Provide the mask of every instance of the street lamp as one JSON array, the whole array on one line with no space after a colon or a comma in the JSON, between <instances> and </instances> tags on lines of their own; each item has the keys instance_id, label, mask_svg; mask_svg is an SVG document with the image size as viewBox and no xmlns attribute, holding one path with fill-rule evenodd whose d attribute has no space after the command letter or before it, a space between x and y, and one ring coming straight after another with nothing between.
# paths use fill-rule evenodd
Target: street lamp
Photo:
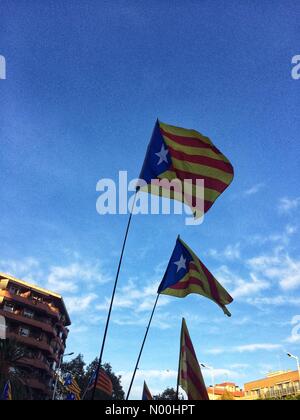
<instances>
[{"instance_id":1,"label":"street lamp","mask_svg":"<svg viewBox=\"0 0 300 420\"><path fill-rule=\"evenodd\" d=\"M58 368L56 370L56 378L53 392L52 399L53 400L55 400L56 393L58 381L58 373L60 370L62 362L64 357L70 356L74 354L74 352L70 352L72 353L64 354L63 354L60 356Z\"/></svg>"},{"instance_id":2,"label":"street lamp","mask_svg":"<svg viewBox=\"0 0 300 420\"><path fill-rule=\"evenodd\" d=\"M287 356L291 358L294 358L296 360L298 372L299 379L299 383L298 387L300 390L300 369L299 358L296 356L290 353L287 353Z\"/></svg>"},{"instance_id":3,"label":"street lamp","mask_svg":"<svg viewBox=\"0 0 300 420\"><path fill-rule=\"evenodd\" d=\"M215 399L215 383L214 372L214 368L210 366L206 365L202 363L201 362L201 367L205 368L211 371L211 375L213 388L213 399Z\"/></svg>"}]
</instances>

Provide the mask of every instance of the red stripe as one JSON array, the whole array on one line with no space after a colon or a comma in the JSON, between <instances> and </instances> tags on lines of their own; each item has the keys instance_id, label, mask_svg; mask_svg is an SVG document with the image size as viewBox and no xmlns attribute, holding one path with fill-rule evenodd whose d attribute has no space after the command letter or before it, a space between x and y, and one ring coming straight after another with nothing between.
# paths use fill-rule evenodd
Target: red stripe
<instances>
[{"instance_id":1,"label":"red stripe","mask_svg":"<svg viewBox=\"0 0 300 420\"><path fill-rule=\"evenodd\" d=\"M207 400L208 400L208 396L206 388L204 383L203 382L194 371L188 363L187 365L187 372L188 380L190 380L194 385L198 391L201 396L202 399Z\"/></svg>"},{"instance_id":2,"label":"red stripe","mask_svg":"<svg viewBox=\"0 0 300 420\"><path fill-rule=\"evenodd\" d=\"M212 297L213 297L215 301L221 304L219 294L214 277L212 275L200 260L198 258L198 260L205 275L208 281Z\"/></svg>"},{"instance_id":3,"label":"red stripe","mask_svg":"<svg viewBox=\"0 0 300 420\"><path fill-rule=\"evenodd\" d=\"M189 278L189 279L183 282L179 282L169 287L171 289L179 290L188 288L189 286L193 284L199 286L203 289L203 287L202 283L199 279L192 277Z\"/></svg>"},{"instance_id":4,"label":"red stripe","mask_svg":"<svg viewBox=\"0 0 300 420\"><path fill-rule=\"evenodd\" d=\"M164 130L160 127L161 133L171 140L179 144L186 146L201 148L207 148L212 150L216 153L223 156L223 155L214 145L206 143L206 142L196 137L192 137L180 136L170 133Z\"/></svg>"},{"instance_id":5,"label":"red stripe","mask_svg":"<svg viewBox=\"0 0 300 420\"><path fill-rule=\"evenodd\" d=\"M179 169L174 170L176 174L176 175L182 182L189 179L196 183L196 180L203 179L204 181L204 187L207 188L215 190L221 193L230 185L222 181L212 178L206 176L201 174L197 175L186 171L183 171Z\"/></svg>"},{"instance_id":6,"label":"red stripe","mask_svg":"<svg viewBox=\"0 0 300 420\"><path fill-rule=\"evenodd\" d=\"M231 174L233 174L233 168L231 164L226 162L215 159L209 157L196 155L190 155L185 153L181 151L178 151L169 146L168 147L169 152L170 150L171 157L173 157L179 160L203 165L221 170Z\"/></svg>"},{"instance_id":7,"label":"red stripe","mask_svg":"<svg viewBox=\"0 0 300 420\"><path fill-rule=\"evenodd\" d=\"M197 359L194 348L188 333L187 331L184 331L183 344L184 345L188 348L196 360L198 360Z\"/></svg>"}]
</instances>

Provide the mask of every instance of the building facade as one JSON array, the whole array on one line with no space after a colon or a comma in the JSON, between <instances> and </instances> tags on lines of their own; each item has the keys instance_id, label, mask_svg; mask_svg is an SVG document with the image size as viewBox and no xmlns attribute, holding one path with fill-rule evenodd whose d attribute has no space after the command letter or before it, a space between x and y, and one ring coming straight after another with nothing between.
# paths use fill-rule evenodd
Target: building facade
<instances>
[{"instance_id":1,"label":"building facade","mask_svg":"<svg viewBox=\"0 0 300 420\"><path fill-rule=\"evenodd\" d=\"M245 398L251 400L255 399L278 398L278 399L288 397L286 396L296 395L300 393L300 388L299 379L300 373L297 371L279 371L268 374L265 378L250 382L244 385L245 393Z\"/></svg>"},{"instance_id":2,"label":"building facade","mask_svg":"<svg viewBox=\"0 0 300 420\"><path fill-rule=\"evenodd\" d=\"M210 401L211 400L227 399L231 398L229 399L239 400L244 398L244 391L239 388L235 383L231 382L223 382L225 383L217 384L213 387L211 386L207 388L208 393Z\"/></svg>"},{"instance_id":3,"label":"building facade","mask_svg":"<svg viewBox=\"0 0 300 420\"><path fill-rule=\"evenodd\" d=\"M68 333L68 327L71 322L62 297L57 294L20 280L6 274L0 273L0 316L5 319L6 328L5 330L6 338L16 341L26 348L26 358L21 359L18 363L24 372L24 385L28 391L30 398L35 399L50 399L55 375L55 371L65 350Z\"/></svg>"}]
</instances>

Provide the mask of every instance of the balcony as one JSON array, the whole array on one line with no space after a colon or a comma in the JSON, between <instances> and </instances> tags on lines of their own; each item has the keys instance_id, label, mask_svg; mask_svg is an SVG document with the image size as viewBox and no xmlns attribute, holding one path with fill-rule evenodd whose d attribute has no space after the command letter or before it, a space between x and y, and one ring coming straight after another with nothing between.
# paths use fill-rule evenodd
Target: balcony
<instances>
[{"instance_id":1,"label":"balcony","mask_svg":"<svg viewBox=\"0 0 300 420\"><path fill-rule=\"evenodd\" d=\"M25 385L33 389L40 391L46 395L50 396L51 394L51 390L49 386L48 386L43 382L39 379L35 378L31 378L25 381Z\"/></svg>"},{"instance_id":2,"label":"balcony","mask_svg":"<svg viewBox=\"0 0 300 420\"><path fill-rule=\"evenodd\" d=\"M18 362L20 365L24 365L29 366L35 369L39 369L44 371L47 372L48 375L53 376L54 376L54 372L47 363L39 359L35 358L23 358L18 361Z\"/></svg>"},{"instance_id":3,"label":"balcony","mask_svg":"<svg viewBox=\"0 0 300 420\"><path fill-rule=\"evenodd\" d=\"M5 318L9 319L18 323L26 324L39 329L56 337L57 333L56 332L52 326L44 322L38 321L33 318L26 317L22 315L20 315L14 312L11 312L0 309L0 316L2 316Z\"/></svg>"},{"instance_id":4,"label":"balcony","mask_svg":"<svg viewBox=\"0 0 300 420\"><path fill-rule=\"evenodd\" d=\"M42 340L40 340L32 336L22 336L14 332L7 332L7 338L14 340L26 346L33 348L37 348L46 352L50 355L56 359L54 352L52 348L46 341Z\"/></svg>"},{"instance_id":5,"label":"balcony","mask_svg":"<svg viewBox=\"0 0 300 420\"><path fill-rule=\"evenodd\" d=\"M60 319L60 314L58 309L50 306L49 304L42 302L38 302L37 300L33 299L30 297L26 297L19 295L11 294L9 291L0 289L0 299L1 297L9 301L17 302L23 305L29 306L34 309L37 310L37 309L44 312L45 313L49 316L53 317L56 321L57 323Z\"/></svg>"}]
</instances>

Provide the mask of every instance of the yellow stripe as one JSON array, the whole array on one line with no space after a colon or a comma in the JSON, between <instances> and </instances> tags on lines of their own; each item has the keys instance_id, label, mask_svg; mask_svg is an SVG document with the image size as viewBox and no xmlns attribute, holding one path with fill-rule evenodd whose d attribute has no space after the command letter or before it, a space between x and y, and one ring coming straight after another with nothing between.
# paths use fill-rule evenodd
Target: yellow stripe
<instances>
[{"instance_id":1,"label":"yellow stripe","mask_svg":"<svg viewBox=\"0 0 300 420\"><path fill-rule=\"evenodd\" d=\"M222 154L217 153L211 149L198 147L185 146L177 143L170 139L166 136L163 136L166 143L166 144L175 150L181 152L183 152L189 155L195 156L195 155L207 157L211 158L228 163L230 163L228 159Z\"/></svg>"},{"instance_id":2,"label":"yellow stripe","mask_svg":"<svg viewBox=\"0 0 300 420\"><path fill-rule=\"evenodd\" d=\"M189 162L176 159L172 157L172 160L174 168L197 175L200 179L206 176L221 181L226 184L230 184L233 178L233 175L219 169L214 168L204 165Z\"/></svg>"},{"instance_id":3,"label":"yellow stripe","mask_svg":"<svg viewBox=\"0 0 300 420\"><path fill-rule=\"evenodd\" d=\"M193 129L189 129L168 125L159 121L159 125L166 131L172 134L180 136L198 138L206 143L211 145L212 143L210 139L199 132Z\"/></svg>"}]
</instances>

